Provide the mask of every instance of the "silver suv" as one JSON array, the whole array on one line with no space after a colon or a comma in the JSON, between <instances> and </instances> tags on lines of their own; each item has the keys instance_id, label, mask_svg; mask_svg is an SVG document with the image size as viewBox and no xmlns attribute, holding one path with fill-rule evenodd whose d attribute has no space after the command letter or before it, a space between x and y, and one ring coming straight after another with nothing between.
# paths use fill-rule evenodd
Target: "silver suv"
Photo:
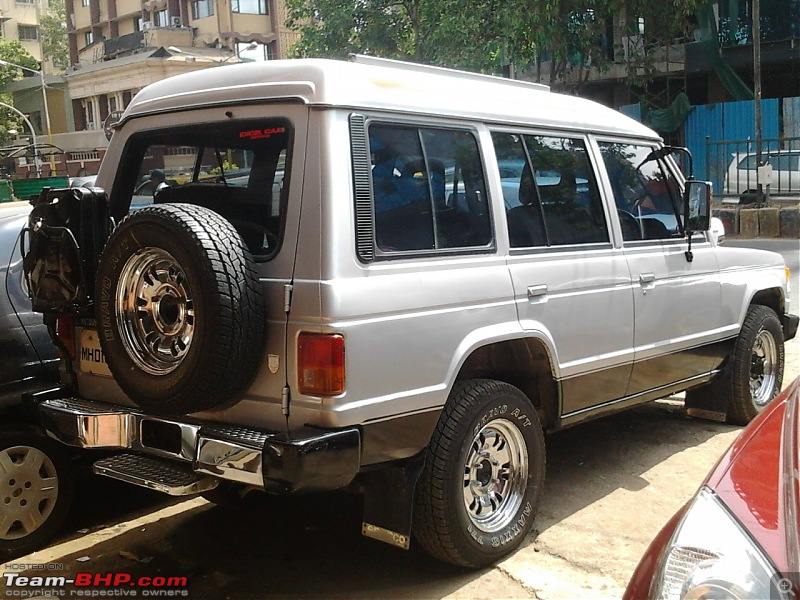
<instances>
[{"instance_id":1,"label":"silver suv","mask_svg":"<svg viewBox=\"0 0 800 600\"><path fill-rule=\"evenodd\" d=\"M780 257L771 253L722 248L708 231L710 186L684 177L656 134L613 110L533 84L362 57L355 62L304 60L228 66L165 80L139 92L117 125L97 180L102 189L44 193L31 214L26 261L34 303L46 316L64 352L64 386L33 397L49 435L71 446L120 451L95 463L95 472L174 494L204 493L213 499L236 499L251 490L287 494L351 487L364 493L363 534L407 549L412 539L438 559L474 568L493 563L516 548L531 529L545 478L544 433L687 389L689 406L744 424L769 403L781 387L785 340L794 336L798 318L786 314L786 272Z\"/></svg>"}]
</instances>

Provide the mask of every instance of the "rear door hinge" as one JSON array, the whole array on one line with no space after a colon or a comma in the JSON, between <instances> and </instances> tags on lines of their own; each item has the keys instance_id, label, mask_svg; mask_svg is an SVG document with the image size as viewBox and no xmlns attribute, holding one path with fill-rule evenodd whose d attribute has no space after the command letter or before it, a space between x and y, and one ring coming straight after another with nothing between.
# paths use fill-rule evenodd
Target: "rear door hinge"
<instances>
[{"instance_id":1,"label":"rear door hinge","mask_svg":"<svg viewBox=\"0 0 800 600\"><path fill-rule=\"evenodd\" d=\"M290 311L292 295L293 288L293 284L284 284L284 310L287 315Z\"/></svg>"},{"instance_id":2,"label":"rear door hinge","mask_svg":"<svg viewBox=\"0 0 800 600\"><path fill-rule=\"evenodd\" d=\"M289 415L290 389L288 385L283 388L282 393L282 414L286 417L290 416Z\"/></svg>"}]
</instances>

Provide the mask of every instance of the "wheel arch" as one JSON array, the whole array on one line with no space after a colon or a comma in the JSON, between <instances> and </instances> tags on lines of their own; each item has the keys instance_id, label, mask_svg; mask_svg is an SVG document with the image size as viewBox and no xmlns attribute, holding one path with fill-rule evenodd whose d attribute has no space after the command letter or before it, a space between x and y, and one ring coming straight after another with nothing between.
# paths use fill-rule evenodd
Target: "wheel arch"
<instances>
[{"instance_id":1,"label":"wheel arch","mask_svg":"<svg viewBox=\"0 0 800 600\"><path fill-rule=\"evenodd\" d=\"M558 414L559 399L554 370L553 351L543 339L531 336L510 339L490 341L472 350L463 362L457 374L455 381L478 378L499 380L519 388L528 398L536 409L543 426L547 428L556 422Z\"/></svg>"},{"instance_id":2,"label":"wheel arch","mask_svg":"<svg viewBox=\"0 0 800 600\"><path fill-rule=\"evenodd\" d=\"M785 299L783 291L780 287L775 287L756 291L752 297L748 306L757 304L766 306L772 309L779 318L784 314L785 308ZM745 315L747 308L745 307Z\"/></svg>"}]
</instances>

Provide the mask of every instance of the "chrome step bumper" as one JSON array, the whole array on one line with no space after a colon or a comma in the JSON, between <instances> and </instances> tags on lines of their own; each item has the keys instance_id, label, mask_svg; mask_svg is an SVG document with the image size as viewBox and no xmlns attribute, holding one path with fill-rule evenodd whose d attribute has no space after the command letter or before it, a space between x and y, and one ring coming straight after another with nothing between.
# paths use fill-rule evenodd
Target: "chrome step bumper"
<instances>
[{"instance_id":1,"label":"chrome step bumper","mask_svg":"<svg viewBox=\"0 0 800 600\"><path fill-rule=\"evenodd\" d=\"M30 399L37 407L41 424L51 437L67 445L88 449L127 450L143 456L155 457L179 466L188 472L236 482L278 493L288 493L336 489L348 485L360 470L361 436L357 427L330 431L307 427L293 432L266 432L238 426L194 420L188 417L162 417L146 414L136 409L73 397L64 397L61 389L34 393ZM131 480L134 473L116 478L143 485ZM140 479L147 482L155 478L140 473ZM135 463L143 469L144 463Z\"/></svg>"},{"instance_id":2,"label":"chrome step bumper","mask_svg":"<svg viewBox=\"0 0 800 600\"><path fill-rule=\"evenodd\" d=\"M187 466L167 460L142 455L128 454L119 454L96 462L93 467L94 473L164 493L174 496L180 496L196 494L215 488L219 482L216 478L209 476L204 476L194 472Z\"/></svg>"}]
</instances>

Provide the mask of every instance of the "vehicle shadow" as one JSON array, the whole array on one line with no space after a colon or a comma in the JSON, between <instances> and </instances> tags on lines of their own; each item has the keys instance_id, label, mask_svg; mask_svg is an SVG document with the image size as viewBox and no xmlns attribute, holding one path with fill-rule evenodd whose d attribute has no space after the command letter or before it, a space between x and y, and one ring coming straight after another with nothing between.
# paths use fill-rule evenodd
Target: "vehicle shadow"
<instances>
[{"instance_id":1,"label":"vehicle shadow","mask_svg":"<svg viewBox=\"0 0 800 600\"><path fill-rule=\"evenodd\" d=\"M738 430L742 428L719 422L694 418L685 414L682 401L670 399L650 403L547 436L547 472L544 493L535 527L540 533L620 488L636 493L652 483L645 475L651 469L673 456L704 443L720 433Z\"/></svg>"},{"instance_id":2,"label":"vehicle shadow","mask_svg":"<svg viewBox=\"0 0 800 600\"><path fill-rule=\"evenodd\" d=\"M63 566L66 576L79 571L128 573L132 576L186 576L190 599L336 598L462 598L533 597L533 592L498 570L469 571L441 564L414 549L408 553L360 536L362 497L353 494L330 493L286 498L258 495L242 507L225 507L209 504L150 524L64 558ZM737 429L725 424L688 418L678 404L657 402L547 436L548 475L534 531L520 552L537 543L535 538L579 512L619 490L638 491L647 486L649 469L677 454L688 451L720 433ZM130 490L121 486L107 489L115 493L92 502L114 508ZM146 491L144 500L153 500ZM120 521L132 518L128 513Z\"/></svg>"}]
</instances>

